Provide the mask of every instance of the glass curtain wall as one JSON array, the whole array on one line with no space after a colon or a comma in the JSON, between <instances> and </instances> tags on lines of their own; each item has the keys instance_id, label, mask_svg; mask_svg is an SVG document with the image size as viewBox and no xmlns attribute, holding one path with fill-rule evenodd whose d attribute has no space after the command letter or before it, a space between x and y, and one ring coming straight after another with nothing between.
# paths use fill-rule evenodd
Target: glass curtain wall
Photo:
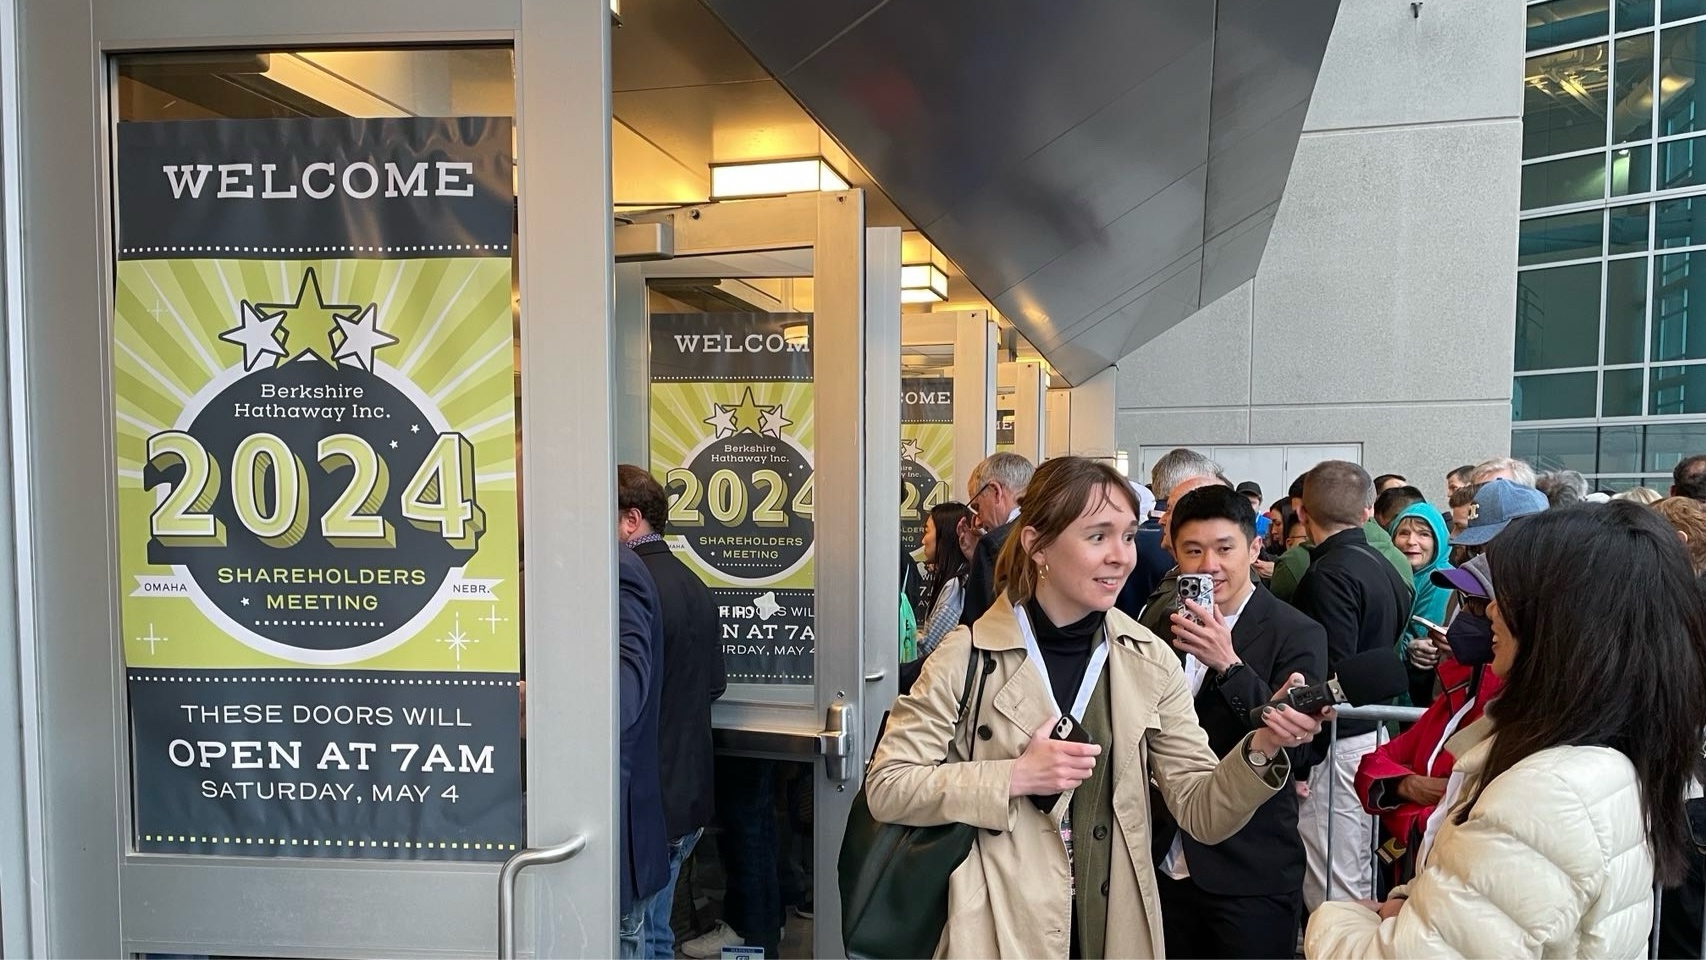
<instances>
[{"instance_id":1,"label":"glass curtain wall","mask_svg":"<svg viewBox=\"0 0 1706 960\"><path fill-rule=\"evenodd\" d=\"M1542 0L1527 3L1527 42L1513 408L1513 453L1545 469L1578 469L1606 490L1645 484L1664 490L1670 470L1682 456L1706 450L1706 84L1706 0Z\"/></svg>"}]
</instances>

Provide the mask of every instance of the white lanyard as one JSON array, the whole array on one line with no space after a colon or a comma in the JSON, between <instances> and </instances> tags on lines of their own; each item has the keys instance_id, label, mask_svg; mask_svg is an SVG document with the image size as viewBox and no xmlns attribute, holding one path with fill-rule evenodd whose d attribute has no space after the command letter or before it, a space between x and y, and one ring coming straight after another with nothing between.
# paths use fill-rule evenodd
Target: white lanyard
<instances>
[{"instance_id":1,"label":"white lanyard","mask_svg":"<svg viewBox=\"0 0 1706 960\"><path fill-rule=\"evenodd\" d=\"M1093 650L1072 706L1071 716L1081 723L1106 662L1109 645L1103 630L1103 637ZM1029 661L1034 665L1042 680L1045 690L1049 691L1051 704L1055 698L1047 667L1042 657L1026 612L1021 604L1014 604L1013 609ZM1060 718L1057 712L1055 719Z\"/></svg>"}]
</instances>

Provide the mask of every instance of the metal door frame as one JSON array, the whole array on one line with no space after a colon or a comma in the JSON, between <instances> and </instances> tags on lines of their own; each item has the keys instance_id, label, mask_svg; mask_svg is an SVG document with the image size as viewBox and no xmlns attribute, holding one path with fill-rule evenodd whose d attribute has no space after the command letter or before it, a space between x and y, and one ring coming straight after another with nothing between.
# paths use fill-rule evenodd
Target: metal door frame
<instances>
[{"instance_id":1,"label":"metal door frame","mask_svg":"<svg viewBox=\"0 0 1706 960\"><path fill-rule=\"evenodd\" d=\"M899 591L898 522L880 523L876 518L899 518L900 231L894 228L865 230L863 192L851 190L706 204L634 216L636 222L664 224L672 236L674 262L667 266L628 263L617 267L619 338L625 345L620 393L626 400L622 446L626 456L646 463L646 377L644 324L646 277L680 271L682 258L808 248L812 249L815 453L815 637L814 684L809 688L734 684L713 712L720 750L814 763L814 956L842 956L836 867L845 819L863 775L863 761L878 717L894 695ZM718 278L775 276L773 268L744 271L737 266L717 273Z\"/></svg>"},{"instance_id":2,"label":"metal door frame","mask_svg":"<svg viewBox=\"0 0 1706 960\"><path fill-rule=\"evenodd\" d=\"M28 909L21 917L13 872L5 890L7 948L26 930L29 955L108 956L131 952L276 953L298 956L475 956L495 953L499 868L494 864L360 862L140 855L130 849L128 764L118 632L110 363L112 292L110 55L122 52L220 47L343 47L490 42L514 45L521 187L519 212L525 490L561 492L527 500L524 516L525 565L529 700L527 841L537 847L585 835L587 851L568 865L536 867L524 903L528 937L542 956L614 956L616 920L616 669L614 643L616 612L614 540L585 533L609 530L614 499L610 256L610 13L604 4L540 0L390 0L236 4L218 0L13 0L2 35L18 58L0 83L7 222L4 238L7 429L10 433L10 563L15 564L17 633L24 736L22 755Z\"/></svg>"}]
</instances>

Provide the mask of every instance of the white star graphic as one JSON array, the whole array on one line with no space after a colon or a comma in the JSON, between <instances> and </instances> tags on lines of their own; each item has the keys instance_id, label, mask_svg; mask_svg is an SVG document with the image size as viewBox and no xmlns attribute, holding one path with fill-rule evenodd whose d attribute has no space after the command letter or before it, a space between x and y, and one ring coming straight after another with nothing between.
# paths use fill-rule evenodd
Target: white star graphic
<instances>
[{"instance_id":1,"label":"white star graphic","mask_svg":"<svg viewBox=\"0 0 1706 960\"><path fill-rule=\"evenodd\" d=\"M330 336L334 346L333 360L348 362L370 372L373 368L373 353L377 349L398 343L398 338L380 330L377 325L375 305L370 304L355 317L334 316L338 331ZM337 332L342 334L342 344L338 343Z\"/></svg>"},{"instance_id":2,"label":"white star graphic","mask_svg":"<svg viewBox=\"0 0 1706 960\"><path fill-rule=\"evenodd\" d=\"M410 430L411 433L419 433L420 429L419 424L411 425Z\"/></svg>"},{"instance_id":3,"label":"white star graphic","mask_svg":"<svg viewBox=\"0 0 1706 960\"><path fill-rule=\"evenodd\" d=\"M913 438L904 438L901 443L901 455L904 460L916 461L922 451L921 445L917 439Z\"/></svg>"},{"instance_id":4,"label":"white star graphic","mask_svg":"<svg viewBox=\"0 0 1706 960\"><path fill-rule=\"evenodd\" d=\"M721 438L734 433L733 418L733 410L722 405L714 405L714 414L701 422L716 428L715 438Z\"/></svg>"},{"instance_id":5,"label":"white star graphic","mask_svg":"<svg viewBox=\"0 0 1706 960\"><path fill-rule=\"evenodd\" d=\"M399 442L395 440L391 440L389 443L389 447L392 449L398 449L399 445Z\"/></svg>"},{"instance_id":6,"label":"white star graphic","mask_svg":"<svg viewBox=\"0 0 1706 960\"><path fill-rule=\"evenodd\" d=\"M460 670L460 656L463 649L470 644L479 642L478 639L461 632L459 612L455 617L453 629L446 638L439 638L437 642L446 643L453 651L457 665L457 669Z\"/></svg>"},{"instance_id":7,"label":"white star graphic","mask_svg":"<svg viewBox=\"0 0 1706 960\"><path fill-rule=\"evenodd\" d=\"M240 325L222 332L218 336L221 341L241 346L244 352L244 370L249 373L267 356L286 357L287 353L280 340L280 326L285 316L284 311L268 315L244 300L240 305Z\"/></svg>"},{"instance_id":8,"label":"white star graphic","mask_svg":"<svg viewBox=\"0 0 1706 960\"><path fill-rule=\"evenodd\" d=\"M242 605L246 606L250 605L250 599L246 597L240 599Z\"/></svg>"},{"instance_id":9,"label":"white star graphic","mask_svg":"<svg viewBox=\"0 0 1706 960\"><path fill-rule=\"evenodd\" d=\"M793 422L785 417L782 410L782 406L778 405L765 409L761 416L760 423L760 434L780 438L782 427L793 425Z\"/></svg>"}]
</instances>

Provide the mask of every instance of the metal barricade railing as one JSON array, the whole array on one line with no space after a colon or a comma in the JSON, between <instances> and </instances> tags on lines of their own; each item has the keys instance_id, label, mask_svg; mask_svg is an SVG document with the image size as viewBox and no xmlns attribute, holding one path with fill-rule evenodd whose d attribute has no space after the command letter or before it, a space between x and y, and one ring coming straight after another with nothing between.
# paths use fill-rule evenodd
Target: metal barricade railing
<instances>
[{"instance_id":1,"label":"metal barricade railing","mask_svg":"<svg viewBox=\"0 0 1706 960\"><path fill-rule=\"evenodd\" d=\"M1338 720L1342 719L1353 720L1392 721L1405 723L1416 722L1425 712L1425 708L1376 705L1356 707L1347 705L1335 708L1335 717L1329 725L1329 745L1326 763L1327 781L1326 815L1327 825L1325 857L1325 886L1324 899L1331 900L1333 896L1334 879L1333 872L1333 830L1336 818L1333 816L1337 777ZM1379 837L1378 818L1374 817L1373 839L1369 855L1371 859L1370 872L1371 880L1379 875Z\"/></svg>"},{"instance_id":2,"label":"metal barricade railing","mask_svg":"<svg viewBox=\"0 0 1706 960\"><path fill-rule=\"evenodd\" d=\"M1425 712L1425 708L1372 705L1363 707L1341 706L1335 710L1335 719L1329 724L1329 747L1326 763L1327 775L1327 829L1325 857L1325 899L1332 900L1334 883L1332 854L1335 819L1332 814L1337 775L1338 719L1409 723L1414 722ZM1663 895L1662 885L1655 883L1653 892L1654 904L1647 956L1655 960L1659 956ZM1379 817L1372 814L1373 830L1370 869L1370 877L1378 887L1380 834ZM1706 958L1706 904L1703 903L1700 957Z\"/></svg>"}]
</instances>

